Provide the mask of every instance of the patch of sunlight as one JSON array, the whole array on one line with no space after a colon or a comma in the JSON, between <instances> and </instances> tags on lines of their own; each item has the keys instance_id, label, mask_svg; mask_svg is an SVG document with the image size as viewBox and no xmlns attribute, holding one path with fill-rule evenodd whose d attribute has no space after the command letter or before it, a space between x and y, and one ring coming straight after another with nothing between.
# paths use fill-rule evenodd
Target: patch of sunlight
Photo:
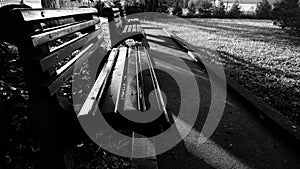
<instances>
[{"instance_id":1,"label":"patch of sunlight","mask_svg":"<svg viewBox=\"0 0 300 169\"><path fill-rule=\"evenodd\" d=\"M188 135L184 138L184 144L188 151L197 157L204 160L207 163L217 169L226 169L230 168L241 169L253 169L247 165L247 164L237 157L233 155L227 150L223 148L212 140L203 136L203 134L199 132L192 128ZM173 116L176 126L178 129L180 134L185 133L187 129L189 129L191 126L180 119L176 118L178 117Z\"/></svg>"}]
</instances>

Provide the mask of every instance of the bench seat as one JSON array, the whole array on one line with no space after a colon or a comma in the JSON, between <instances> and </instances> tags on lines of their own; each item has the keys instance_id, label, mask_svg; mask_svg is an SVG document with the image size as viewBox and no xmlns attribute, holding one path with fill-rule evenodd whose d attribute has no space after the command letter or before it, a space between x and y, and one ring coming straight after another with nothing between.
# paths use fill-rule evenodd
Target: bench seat
<instances>
[{"instance_id":1,"label":"bench seat","mask_svg":"<svg viewBox=\"0 0 300 169\"><path fill-rule=\"evenodd\" d=\"M146 36L144 31L138 18L131 19L127 19L121 16L121 12L120 12L119 8L104 8L103 11L104 16L108 18L110 35L111 39L111 45L114 46L114 47L123 42L127 39L133 39L137 41L142 41Z\"/></svg>"},{"instance_id":2,"label":"bench seat","mask_svg":"<svg viewBox=\"0 0 300 169\"><path fill-rule=\"evenodd\" d=\"M141 24L132 23L130 24L125 25L125 26L122 32L123 39L133 39L137 41L143 41L141 40L145 37L145 33L141 25Z\"/></svg>"},{"instance_id":3,"label":"bench seat","mask_svg":"<svg viewBox=\"0 0 300 169\"><path fill-rule=\"evenodd\" d=\"M101 113L113 128L121 128L140 133L146 136L153 136L159 134L163 129L167 129L170 125L170 118L167 113L162 95L154 68L150 57L145 46L132 46L128 47L113 48L111 52L107 63L102 70L99 75L92 90L91 91L78 115L78 119L81 120L81 124L85 124L86 130L92 132L89 133L90 137L95 137L102 125L92 119L94 118L94 114L99 114L101 109ZM142 112L148 114L159 113L156 120L150 119L150 123L138 123L133 120L127 119L123 117L123 113L128 114L134 114L137 116ZM103 106L98 104L104 100ZM106 86L106 93L103 92ZM149 99L152 98L151 105ZM95 111L99 111L99 113L95 113Z\"/></svg>"}]
</instances>

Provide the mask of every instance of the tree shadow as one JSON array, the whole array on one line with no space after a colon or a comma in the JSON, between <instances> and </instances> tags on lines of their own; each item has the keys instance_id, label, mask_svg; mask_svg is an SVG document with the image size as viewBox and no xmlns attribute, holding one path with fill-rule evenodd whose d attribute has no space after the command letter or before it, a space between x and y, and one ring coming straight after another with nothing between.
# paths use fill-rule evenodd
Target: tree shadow
<instances>
[{"instance_id":1,"label":"tree shadow","mask_svg":"<svg viewBox=\"0 0 300 169\"><path fill-rule=\"evenodd\" d=\"M201 54L208 57L208 59L213 60L209 53L215 53L213 59L220 58L220 64L223 65L228 76L232 78L244 87L279 111L296 124L300 125L300 105L296 96L300 94L297 81L300 79L300 75L292 72L287 72L275 66L267 67L254 63L248 61L239 57L223 51L219 51L217 52L213 50L199 46L192 46L202 51L206 51ZM275 43L289 43L292 45L299 46L299 38L296 37L292 38L282 31L275 28L262 28L258 26L246 25L247 26L234 23L229 23L229 24L238 26L247 29L243 32L239 32L238 29L221 27L216 24L217 20L206 23L198 19L202 28L197 28L197 26L189 25L181 25L181 27L186 27L194 29L203 29L204 26L205 31L211 33L213 29L228 32L230 32L224 36L228 36L231 34L235 34L238 36L243 36L253 40L253 39ZM258 32L258 34L254 33L256 28L263 31ZM279 34L272 34L272 32L279 30ZM290 78L293 82L288 82ZM224 25L228 23L220 23Z\"/></svg>"},{"instance_id":2,"label":"tree shadow","mask_svg":"<svg viewBox=\"0 0 300 169\"><path fill-rule=\"evenodd\" d=\"M205 143L198 145L196 140L190 141L189 139L185 139L185 141L174 148L175 151L179 151L184 154L189 158L194 159L197 155L205 159L206 151L214 149L218 153L222 152L225 157L229 157L235 161L248 167L258 167L267 168L268 165L275 166L278 164L272 164L272 161L278 158L282 158L283 156L279 157L275 156L268 159L260 158L261 154L265 155L271 153L268 148L274 144L273 139L277 140L280 148L276 147L282 151L293 150L290 145L286 143L277 130L273 130L274 128L270 127L266 121L262 121L257 114L253 113L252 114L253 108L237 98L233 98L232 94L227 95L227 96L224 114L214 135ZM186 64L195 76L198 86L201 91L201 102L195 124L186 124L189 125L193 125L193 130L191 135L198 135L200 136L211 105L209 101L211 100L211 91L209 78L204 69L192 60L177 56ZM226 59L225 66L231 62L238 62L238 66L243 67L246 69L252 69L256 71L271 72L273 71L248 62L233 55L230 55L226 53L222 53L222 59ZM166 54L166 51L155 51L159 54L151 55L154 59L155 64L159 64L156 62L162 62L162 56L166 57L165 60L169 60L177 54L172 53ZM207 48L197 47L197 48L208 53L200 53L205 56L209 53L215 53L217 52ZM187 155L179 146L179 145L187 148L189 153ZM264 142L260 142L266 138L272 138L269 140ZM200 76L207 77L204 81ZM261 84L258 84L261 88L265 87ZM272 144L270 146L263 147L268 144ZM255 151L256 147L261 151ZM249 122L251 127L247 126ZM275 147L272 151L276 151ZM243 151L247 149L247 153ZM166 154L170 154L169 150ZM179 119L184 122L184 119ZM284 146L283 150L280 149ZM196 144L196 145L189 145L191 144ZM199 146L196 148L193 146ZM212 161L214 156L212 156Z\"/></svg>"}]
</instances>

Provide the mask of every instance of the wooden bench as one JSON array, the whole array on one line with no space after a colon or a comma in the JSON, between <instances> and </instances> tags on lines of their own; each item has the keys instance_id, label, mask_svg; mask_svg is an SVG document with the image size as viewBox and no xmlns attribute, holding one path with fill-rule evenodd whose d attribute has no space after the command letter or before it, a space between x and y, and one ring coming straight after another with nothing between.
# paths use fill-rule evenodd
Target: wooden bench
<instances>
[{"instance_id":1,"label":"wooden bench","mask_svg":"<svg viewBox=\"0 0 300 169\"><path fill-rule=\"evenodd\" d=\"M126 12L125 7L124 5L120 5L119 7L120 15L122 19L122 24L123 22L124 26L127 24L141 24L138 18L134 18L128 19L127 16Z\"/></svg>"},{"instance_id":2,"label":"wooden bench","mask_svg":"<svg viewBox=\"0 0 300 169\"><path fill-rule=\"evenodd\" d=\"M114 129L123 129L142 134L142 135L152 137L167 129L172 122L170 117L167 112L154 67L146 47L138 44L137 46L113 48L109 56L109 60L103 69L107 71L101 71L101 72L92 89L78 116L79 119L88 133L90 137L95 138L99 130L94 130L103 127L99 122L94 120L98 118L95 112L96 100L104 100L100 106L98 107L106 120ZM134 121L134 119L128 119L124 117L122 113L134 115L133 117L143 116L147 114L158 113L157 119L150 119L149 122L143 122L139 123ZM104 90L102 86L103 81L106 83L110 83L106 94L103 95ZM151 103L149 99L153 99ZM114 105L109 103L114 102ZM107 77L111 74L110 78Z\"/></svg>"},{"instance_id":3,"label":"wooden bench","mask_svg":"<svg viewBox=\"0 0 300 169\"><path fill-rule=\"evenodd\" d=\"M160 127L157 123L161 120L169 122L169 118L167 114L151 60L146 48L142 45L127 47L115 47L111 51L107 51L105 42L102 35L102 30L99 26L99 18L94 14L97 14L97 10L93 8L81 8L79 9L15 9L8 12L4 13L0 17L7 18L12 18L9 20L0 18L3 22L0 33L1 40L14 44L18 47L20 58L22 61L26 83L29 94L29 100L31 111L30 123L34 132L40 141L41 151L45 158L47 164L42 168L66 168L63 156L64 152L69 148L87 138L87 134L79 123L82 120L86 120L100 100L105 98L104 91L107 85L116 85L116 92L121 90L120 86L123 84L130 86L131 82L127 82L122 81L123 77L119 75L117 79L112 79L111 84L109 76L125 70L135 71L135 73L126 72L122 75L136 77L138 83L126 91L127 98L122 101L118 92L116 95L118 102L111 112L118 115L118 107L122 104L123 108L127 109L134 108L140 111L145 111L149 105L148 96L151 91L144 90L144 85L148 85L148 89L157 89L155 93L158 111L164 112L159 120L147 125L149 130L153 130L153 126ZM70 82L70 78L75 76L86 62L88 63L91 78L90 89L83 101L72 103L61 97L61 87ZM136 123L132 123L123 119L119 125L126 123L132 129L136 128ZM147 67L147 71L142 73L136 68ZM131 105L128 100L138 104ZM133 63L137 63L136 67L132 67ZM122 64L123 66L115 67L113 66ZM135 93L135 95L131 95L127 93ZM144 128L138 128L143 132ZM144 82L147 78L149 82ZM73 104L80 105L74 107ZM117 33L116 36L122 36ZM119 119L112 119L116 121Z\"/></svg>"},{"instance_id":4,"label":"wooden bench","mask_svg":"<svg viewBox=\"0 0 300 169\"><path fill-rule=\"evenodd\" d=\"M30 123L34 132L36 137L40 140L41 152L45 156L47 168L65 168L63 157L63 152L72 145L78 144L82 138L86 136L77 119L77 114L80 109L76 111L71 102L62 96L61 87L70 82L70 78L74 77L75 73L79 74L83 64L88 63L91 80L91 86L94 86L102 64L107 61L107 52L105 42L102 35L102 29L98 25L100 21L96 15L98 10L91 8L81 8L79 9L15 9L7 11L0 16L2 24L0 34L1 40L14 44L18 47L20 58L22 62L26 84L29 94L29 101L31 112Z\"/></svg>"},{"instance_id":5,"label":"wooden bench","mask_svg":"<svg viewBox=\"0 0 300 169\"><path fill-rule=\"evenodd\" d=\"M115 46L121 43L125 40L131 38L129 39L133 39L137 41L142 41L145 37L145 33L138 19L129 19L124 21L124 18L122 19L121 13L119 9L120 8L104 8L103 11L104 16L108 18L110 35L111 39L112 46ZM123 15L124 16L124 12Z\"/></svg>"}]
</instances>

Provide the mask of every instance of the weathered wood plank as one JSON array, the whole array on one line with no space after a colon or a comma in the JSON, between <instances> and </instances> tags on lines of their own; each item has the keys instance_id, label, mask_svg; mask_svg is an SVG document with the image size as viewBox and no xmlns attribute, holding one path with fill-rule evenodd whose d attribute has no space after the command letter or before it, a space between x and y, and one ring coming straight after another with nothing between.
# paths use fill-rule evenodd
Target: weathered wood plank
<instances>
[{"instance_id":1,"label":"weathered wood plank","mask_svg":"<svg viewBox=\"0 0 300 169\"><path fill-rule=\"evenodd\" d=\"M54 30L65 27L73 25L80 23L81 22L72 22L74 23L69 23L57 26L46 28L41 30L41 32L46 32Z\"/></svg>"},{"instance_id":2,"label":"weathered wood plank","mask_svg":"<svg viewBox=\"0 0 300 169\"><path fill-rule=\"evenodd\" d=\"M138 93L139 104L138 106L140 111L145 111L146 109L145 92L145 82L144 80L147 75L146 70L147 70L151 69L146 65L147 61L142 57L141 56L140 51L138 51L138 48L135 48L136 52L137 52L136 55L136 65L137 63L136 75L139 79L139 81L137 83L137 87L139 94Z\"/></svg>"},{"instance_id":3,"label":"weathered wood plank","mask_svg":"<svg viewBox=\"0 0 300 169\"><path fill-rule=\"evenodd\" d=\"M119 12L114 12L114 17L120 17L120 12L118 11Z\"/></svg>"},{"instance_id":4,"label":"weathered wood plank","mask_svg":"<svg viewBox=\"0 0 300 169\"><path fill-rule=\"evenodd\" d=\"M126 33L128 28L128 24L127 26L126 24L122 32L122 33Z\"/></svg>"},{"instance_id":5,"label":"weathered wood plank","mask_svg":"<svg viewBox=\"0 0 300 169\"><path fill-rule=\"evenodd\" d=\"M120 49L119 56L115 66L114 74L112 78L112 81L116 82L115 83L111 85L111 90L119 91L117 93L115 105L114 112L116 113L123 108L120 99L121 101L123 96L124 98L124 93L122 89L123 85L124 76L125 66L127 54L128 48L123 47L121 48Z\"/></svg>"},{"instance_id":6,"label":"weathered wood plank","mask_svg":"<svg viewBox=\"0 0 300 169\"><path fill-rule=\"evenodd\" d=\"M45 71L50 68L57 63L61 61L68 56L74 51L82 47L84 48L89 44L96 40L100 40L102 38L103 40L103 32L101 28L99 28L99 29L90 34L85 34L68 42L63 44L60 46L52 53L46 57L40 60L42 71Z\"/></svg>"},{"instance_id":7,"label":"weathered wood plank","mask_svg":"<svg viewBox=\"0 0 300 169\"><path fill-rule=\"evenodd\" d=\"M137 30L138 32L142 32L142 30L141 25L137 25Z\"/></svg>"},{"instance_id":8,"label":"weathered wood plank","mask_svg":"<svg viewBox=\"0 0 300 169\"><path fill-rule=\"evenodd\" d=\"M138 85L139 79L137 75L137 72L138 66L136 62L137 62L137 52L135 48L129 48L128 54L127 65L127 71L125 75L126 77L125 85L126 87L124 97L123 95L122 100L124 100L124 111L129 111L140 110L140 105L139 101L140 94L138 90L139 86Z\"/></svg>"},{"instance_id":9,"label":"weathered wood plank","mask_svg":"<svg viewBox=\"0 0 300 169\"><path fill-rule=\"evenodd\" d=\"M94 25L100 22L100 19L96 19L98 20L92 20L80 23L66 27L65 27L47 32L35 35L32 36L32 40L33 44L35 47L41 45L59 38L64 36L81 30Z\"/></svg>"},{"instance_id":10,"label":"weathered wood plank","mask_svg":"<svg viewBox=\"0 0 300 169\"><path fill-rule=\"evenodd\" d=\"M98 98L101 98L103 93L104 88L107 82L108 77L112 69L114 62L116 59L118 55L118 50L117 48L113 48L109 56L108 61L104 66L100 73L89 94L80 111L78 115L78 117L80 116L87 115L92 109L95 103L97 102Z\"/></svg>"},{"instance_id":11,"label":"weathered wood plank","mask_svg":"<svg viewBox=\"0 0 300 169\"><path fill-rule=\"evenodd\" d=\"M157 161L155 143L155 139L151 138L147 138L147 137L140 134L136 132L133 132L132 137L132 161L131 163L133 167L131 168L140 169L158 169L158 165ZM136 158L138 157L148 157L146 158Z\"/></svg>"},{"instance_id":12,"label":"weathered wood plank","mask_svg":"<svg viewBox=\"0 0 300 169\"><path fill-rule=\"evenodd\" d=\"M137 32L137 24L135 24L134 23L132 32Z\"/></svg>"},{"instance_id":13,"label":"weathered wood plank","mask_svg":"<svg viewBox=\"0 0 300 169\"><path fill-rule=\"evenodd\" d=\"M141 57L142 58L146 59L148 61L147 63L150 71L151 77L152 75L152 81L155 89L156 89L155 93L156 91L158 105L160 110L163 112L168 123L170 123L170 119L167 112L166 108L166 104L164 102L163 98L159 84L155 71L154 67L150 58L149 54L144 46L139 46L138 49L138 51Z\"/></svg>"},{"instance_id":14,"label":"weathered wood plank","mask_svg":"<svg viewBox=\"0 0 300 169\"><path fill-rule=\"evenodd\" d=\"M127 32L130 33L132 32L132 25L129 25L128 30Z\"/></svg>"},{"instance_id":15,"label":"weathered wood plank","mask_svg":"<svg viewBox=\"0 0 300 169\"><path fill-rule=\"evenodd\" d=\"M113 13L114 12L118 12L119 10L119 8L112 8Z\"/></svg>"},{"instance_id":16,"label":"weathered wood plank","mask_svg":"<svg viewBox=\"0 0 300 169\"><path fill-rule=\"evenodd\" d=\"M77 55L66 64L58 70L57 71L57 75L51 78L46 83L46 85L50 93L50 95L53 95L64 83L64 81L68 79L73 73L75 71L79 68L83 61L87 59L93 55L96 56L95 54L97 54L96 50L100 50L97 48L99 48L102 42L103 41L99 41L95 44L91 44L84 49Z\"/></svg>"},{"instance_id":17,"label":"weathered wood plank","mask_svg":"<svg viewBox=\"0 0 300 169\"><path fill-rule=\"evenodd\" d=\"M24 21L33 21L50 19L59 18L63 18L78 15L91 14L95 14L97 13L97 9L93 8L79 8L75 10L73 9L25 9L20 11L24 19Z\"/></svg>"}]
</instances>

